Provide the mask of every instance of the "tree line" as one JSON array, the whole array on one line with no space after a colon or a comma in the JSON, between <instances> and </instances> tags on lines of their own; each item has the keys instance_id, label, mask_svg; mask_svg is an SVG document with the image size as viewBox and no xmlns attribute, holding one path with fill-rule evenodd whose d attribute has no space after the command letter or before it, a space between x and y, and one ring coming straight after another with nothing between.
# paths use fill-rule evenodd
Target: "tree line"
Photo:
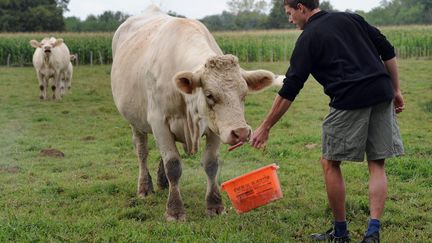
<instances>
[{"instance_id":1,"label":"tree line","mask_svg":"<svg viewBox=\"0 0 432 243\"><path fill-rule=\"evenodd\" d=\"M67 6L71 0L0 0L0 32L36 32L57 31L78 32L115 31L119 25L129 17L127 13L107 11L99 15L90 15L84 20L74 17L64 17L64 13L68 11ZM264 0L232 0L227 2L228 9L220 14L208 16L200 19L211 31L229 31L263 29L273 29L294 28L289 22L283 8L283 0L272 0L268 2ZM382 0L379 6L368 12L360 11L354 11L363 16L371 23L377 25L432 24L432 0ZM337 11L328 1L321 1L320 7L324 10L331 11ZM188 17L169 11L168 15L180 17ZM353 11L351 10L337 10L341 11Z\"/></svg>"}]
</instances>

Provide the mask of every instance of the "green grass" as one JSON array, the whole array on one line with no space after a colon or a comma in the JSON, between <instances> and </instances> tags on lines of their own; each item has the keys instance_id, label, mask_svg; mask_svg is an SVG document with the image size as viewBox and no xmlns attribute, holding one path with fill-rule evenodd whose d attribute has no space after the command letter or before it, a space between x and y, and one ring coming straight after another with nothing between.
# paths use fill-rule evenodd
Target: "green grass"
<instances>
[{"instance_id":1,"label":"green grass","mask_svg":"<svg viewBox=\"0 0 432 243\"><path fill-rule=\"evenodd\" d=\"M322 94L322 87L310 80L290 110L274 128L266 151L257 151L246 145L228 154L226 144L221 147L222 168L218 182L222 182L270 163L277 163L280 167L278 173L284 195L283 199L241 215L236 214L227 196L223 193L227 214L211 219L205 216L205 200L206 176L199 162L200 156L183 156L183 174L181 180L181 190L187 213L187 223L167 223L163 216L168 191L156 190L155 194L143 200L136 197L138 166L132 145L130 128L118 113L113 103L110 89L109 66L77 66L75 70L71 93L58 102L40 101L37 81L33 68L0 68L0 242L266 242L307 242L307 235L317 231L326 230L332 219L328 205L319 161L321 122L328 109L328 98ZM431 61L402 60L400 64L400 74L407 108L398 118L406 150L405 157L388 160L389 197L383 219L382 242L428 242L432 241L432 98ZM343 169L347 186L347 214L353 238L359 241L368 221L367 168L366 163L343 163ZM270 107L277 90L273 89L247 97L246 118L256 128ZM285 73L288 63L247 63L244 68L265 68L277 73ZM150 143L149 165L154 179L159 157L152 137ZM58 149L65 154L65 158L42 157L41 150L47 148ZM310 143L318 146L309 149Z\"/></svg>"}]
</instances>

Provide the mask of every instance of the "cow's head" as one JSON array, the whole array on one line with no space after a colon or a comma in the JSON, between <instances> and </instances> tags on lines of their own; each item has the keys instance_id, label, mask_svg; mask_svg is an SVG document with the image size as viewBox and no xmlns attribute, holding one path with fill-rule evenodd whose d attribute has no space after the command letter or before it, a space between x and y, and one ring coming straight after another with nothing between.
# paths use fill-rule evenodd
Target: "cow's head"
<instances>
[{"instance_id":1,"label":"cow's head","mask_svg":"<svg viewBox=\"0 0 432 243\"><path fill-rule=\"evenodd\" d=\"M30 41L30 45L34 48L41 48L45 55L46 56L52 55L51 54L52 49L59 46L63 43L63 39L57 39L53 37L50 38L45 38L40 42L33 40Z\"/></svg>"},{"instance_id":2,"label":"cow's head","mask_svg":"<svg viewBox=\"0 0 432 243\"><path fill-rule=\"evenodd\" d=\"M270 72L265 70L247 71L240 68L237 57L230 55L223 55L209 58L204 66L200 69L194 72L181 72L176 74L174 78L175 83L179 90L186 94L196 94L198 97L198 109L200 114L207 119L207 124L212 131L219 135L222 142L232 145L242 142L247 142L251 134L251 128L246 122L244 116L244 103L246 95L250 91L258 91L272 84L274 75Z\"/></svg>"}]
</instances>

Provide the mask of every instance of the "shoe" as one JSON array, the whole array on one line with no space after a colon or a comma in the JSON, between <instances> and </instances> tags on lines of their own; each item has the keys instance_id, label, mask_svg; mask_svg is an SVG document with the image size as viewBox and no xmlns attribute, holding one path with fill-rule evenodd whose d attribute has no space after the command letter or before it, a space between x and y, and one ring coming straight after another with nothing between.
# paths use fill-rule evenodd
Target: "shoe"
<instances>
[{"instance_id":1,"label":"shoe","mask_svg":"<svg viewBox=\"0 0 432 243\"><path fill-rule=\"evenodd\" d=\"M362 239L361 243L380 243L380 237L379 232L376 232L368 236L364 236L363 241Z\"/></svg>"},{"instance_id":2,"label":"shoe","mask_svg":"<svg viewBox=\"0 0 432 243\"><path fill-rule=\"evenodd\" d=\"M335 233L333 228L330 229L324 233L318 233L312 234L310 235L310 239L317 241L324 241L338 243L342 243L351 242L350 236L349 235L349 231L345 236L339 237L337 237L334 235Z\"/></svg>"}]
</instances>

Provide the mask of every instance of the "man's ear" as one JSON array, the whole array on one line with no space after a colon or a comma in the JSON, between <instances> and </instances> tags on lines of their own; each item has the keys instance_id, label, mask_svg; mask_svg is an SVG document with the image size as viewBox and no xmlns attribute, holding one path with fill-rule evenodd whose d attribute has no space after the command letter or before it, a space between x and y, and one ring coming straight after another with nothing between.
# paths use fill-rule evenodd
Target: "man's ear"
<instances>
[{"instance_id":1,"label":"man's ear","mask_svg":"<svg viewBox=\"0 0 432 243\"><path fill-rule=\"evenodd\" d=\"M60 38L61 39L56 39L56 41L53 46L56 47L57 47L64 43L64 40Z\"/></svg>"},{"instance_id":2,"label":"man's ear","mask_svg":"<svg viewBox=\"0 0 432 243\"><path fill-rule=\"evenodd\" d=\"M304 14L306 13L306 8L304 4L300 3L297 4L297 9L300 10L301 13Z\"/></svg>"},{"instance_id":3,"label":"man's ear","mask_svg":"<svg viewBox=\"0 0 432 243\"><path fill-rule=\"evenodd\" d=\"M184 93L189 94L193 94L196 90L197 87L201 87L200 73L199 72L195 72L183 71L185 72L180 72L175 75L174 77L174 81L177 88Z\"/></svg>"},{"instance_id":4,"label":"man's ear","mask_svg":"<svg viewBox=\"0 0 432 243\"><path fill-rule=\"evenodd\" d=\"M264 70L260 70L248 71L242 70L241 73L243 78L245 79L248 86L249 90L250 91L254 92L262 90L267 87L271 86L273 83L274 75L272 72Z\"/></svg>"},{"instance_id":5,"label":"man's ear","mask_svg":"<svg viewBox=\"0 0 432 243\"><path fill-rule=\"evenodd\" d=\"M29 42L32 47L35 48L40 48L40 44L41 45L38 41L34 40L32 40Z\"/></svg>"}]
</instances>

